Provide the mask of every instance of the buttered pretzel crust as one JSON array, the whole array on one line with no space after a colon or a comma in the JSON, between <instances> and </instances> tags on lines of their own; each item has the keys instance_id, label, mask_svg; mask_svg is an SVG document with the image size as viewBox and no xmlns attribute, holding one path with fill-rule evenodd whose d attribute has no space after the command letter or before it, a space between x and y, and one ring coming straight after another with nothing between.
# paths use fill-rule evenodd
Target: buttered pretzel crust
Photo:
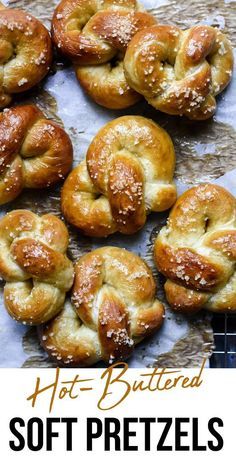
<instances>
[{"instance_id":1,"label":"buttered pretzel crust","mask_svg":"<svg viewBox=\"0 0 236 466\"><path fill-rule=\"evenodd\" d=\"M75 266L75 280L72 292L72 303L68 300L59 316L40 328L40 336L43 347L58 364L70 366L89 366L101 360L111 363L117 360L126 359L133 351L134 345L160 327L163 321L164 307L155 297L155 283L150 270L143 260L134 254L123 249L112 247L105 247L93 251L80 259Z\"/></svg>"},{"instance_id":2,"label":"buttered pretzel crust","mask_svg":"<svg viewBox=\"0 0 236 466\"><path fill-rule=\"evenodd\" d=\"M184 115L193 120L204 120L210 118L216 110L216 101L215 96L222 92L231 80L233 65L233 56L232 47L226 36L218 29L208 26L196 26L184 31L175 26L161 25L145 29L137 33L129 44L124 61L125 75L130 86L145 97L150 104L158 110L173 115Z\"/></svg>"},{"instance_id":3,"label":"buttered pretzel crust","mask_svg":"<svg viewBox=\"0 0 236 466\"><path fill-rule=\"evenodd\" d=\"M43 323L55 316L61 309L64 303L66 293L71 287L73 283L73 266L66 255L69 238L67 230L63 222L53 215L48 214L41 217L27 210L14 210L0 220L0 275L6 282L4 289L4 295L5 305L10 315L15 319L26 324L34 325Z\"/></svg>"},{"instance_id":4,"label":"buttered pretzel crust","mask_svg":"<svg viewBox=\"0 0 236 466\"><path fill-rule=\"evenodd\" d=\"M43 114L36 106L30 105L25 105L5 110L0 116L0 205L15 199L21 193L24 188L31 188L38 189L48 187L65 178L69 171L72 165L73 153L72 145L69 137L64 130L51 120L47 120Z\"/></svg>"},{"instance_id":5,"label":"buttered pretzel crust","mask_svg":"<svg viewBox=\"0 0 236 466\"><path fill-rule=\"evenodd\" d=\"M0 10L0 108L5 108L10 104L13 95L27 90L31 88L42 80L48 72L52 59L52 52L51 39L47 30L41 22L28 13L18 9L9 9L5 8Z\"/></svg>"},{"instance_id":6,"label":"buttered pretzel crust","mask_svg":"<svg viewBox=\"0 0 236 466\"><path fill-rule=\"evenodd\" d=\"M62 192L62 211L67 220L86 234L92 236L107 236L117 231L126 234L132 234L142 228L146 221L147 215L151 211L160 212L170 208L176 200L176 190L173 180L173 176L175 161L174 147L168 134L151 120L137 116L125 116L112 121L103 127L97 134L89 147L86 160L73 170L65 182Z\"/></svg>"},{"instance_id":7,"label":"buttered pretzel crust","mask_svg":"<svg viewBox=\"0 0 236 466\"><path fill-rule=\"evenodd\" d=\"M130 88L124 76L123 61L125 51L129 42L136 32L146 27L151 26L156 23L155 19L141 8L136 0L62 0L55 11L52 23L52 37L59 50L74 62L77 78L82 86L92 99L102 106L115 109L126 108L141 99L140 95Z\"/></svg>"},{"instance_id":8,"label":"buttered pretzel crust","mask_svg":"<svg viewBox=\"0 0 236 466\"><path fill-rule=\"evenodd\" d=\"M164 274L168 279L165 285L167 299L174 310L192 313L204 308L214 312L236 311L236 202L234 197L223 188L215 185L205 184L191 189L183 194L177 201L171 212L167 225L161 231L156 240L154 248L155 261L160 272Z\"/></svg>"}]
</instances>

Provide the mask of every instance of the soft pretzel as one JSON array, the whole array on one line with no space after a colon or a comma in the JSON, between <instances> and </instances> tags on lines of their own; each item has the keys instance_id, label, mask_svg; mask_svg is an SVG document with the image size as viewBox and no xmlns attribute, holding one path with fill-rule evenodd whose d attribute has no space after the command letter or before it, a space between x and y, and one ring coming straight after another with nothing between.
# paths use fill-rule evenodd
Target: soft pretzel
<instances>
[{"instance_id":1,"label":"soft pretzel","mask_svg":"<svg viewBox=\"0 0 236 466\"><path fill-rule=\"evenodd\" d=\"M161 111L173 115L184 115L191 119L198 120L204 120L211 117L214 113L216 108L215 96L224 90L230 81L233 68L233 59L232 46L224 34L215 28L208 26L196 26L184 31L175 26L161 25L151 27L137 33L128 46L124 61L125 75L130 86L145 97L152 106Z\"/></svg>"},{"instance_id":2,"label":"soft pretzel","mask_svg":"<svg viewBox=\"0 0 236 466\"><path fill-rule=\"evenodd\" d=\"M27 90L31 88L42 80L48 72L52 59L52 51L50 35L41 22L28 13L17 9L9 9L0 9L0 109L8 106L11 101L13 95Z\"/></svg>"},{"instance_id":3,"label":"soft pretzel","mask_svg":"<svg viewBox=\"0 0 236 466\"><path fill-rule=\"evenodd\" d=\"M105 247L93 251L80 259L75 266L75 280L72 292L72 303L68 301L59 315L41 328L40 333L42 346L58 364L77 366L89 366L101 360L111 363L117 360L126 359L132 352L135 344L162 326L164 310L163 306L155 297L155 283L151 271L144 261L134 254L123 249L112 247Z\"/></svg>"},{"instance_id":4,"label":"soft pretzel","mask_svg":"<svg viewBox=\"0 0 236 466\"><path fill-rule=\"evenodd\" d=\"M59 50L74 62L78 80L89 96L99 104L108 108L118 109L125 108L137 102L142 97L129 87L124 75L123 64L124 53L131 38L137 31L156 23L155 19L150 15L142 10L136 0L62 0L55 11L52 23L52 37Z\"/></svg>"},{"instance_id":5,"label":"soft pretzel","mask_svg":"<svg viewBox=\"0 0 236 466\"><path fill-rule=\"evenodd\" d=\"M109 235L117 231L127 234L132 234L144 226L147 214L152 211L159 212L170 208L176 200L176 190L173 180L173 175L175 160L174 147L168 134L151 120L138 116L125 116L112 121L103 127L97 134L89 147L87 154L87 159L71 172L62 189L62 210L65 217L68 221L88 235L100 237Z\"/></svg>"},{"instance_id":6,"label":"soft pretzel","mask_svg":"<svg viewBox=\"0 0 236 466\"><path fill-rule=\"evenodd\" d=\"M3 204L16 198L24 188L43 188L48 187L65 178L71 168L73 156L73 151L71 142L69 137L63 129L51 120L47 120L42 112L35 105L26 105L5 110L0 116L0 204Z\"/></svg>"},{"instance_id":7,"label":"soft pretzel","mask_svg":"<svg viewBox=\"0 0 236 466\"><path fill-rule=\"evenodd\" d=\"M15 210L8 214L0 220L0 275L6 282L4 289L4 297L6 309L13 318L26 324L34 325L43 323L55 316L61 309L64 303L66 293L71 287L73 283L73 266L66 254L68 243L68 232L63 222L53 215L48 214L41 217L27 210Z\"/></svg>"},{"instance_id":8,"label":"soft pretzel","mask_svg":"<svg viewBox=\"0 0 236 466\"><path fill-rule=\"evenodd\" d=\"M5 110L0 116L0 205L15 199L22 192L23 188L45 188L65 178L71 168L73 156L73 151L71 142L66 132L51 120L47 120L43 114L36 106L30 105L25 105Z\"/></svg>"},{"instance_id":9,"label":"soft pretzel","mask_svg":"<svg viewBox=\"0 0 236 466\"><path fill-rule=\"evenodd\" d=\"M209 184L205 184L191 189L183 194L177 201L171 212L167 225L160 232L155 243L154 250L155 260L158 268L168 279L165 285L167 299L174 310L192 313L204 308L214 312L236 311L236 200L231 194L221 187Z\"/></svg>"}]
</instances>

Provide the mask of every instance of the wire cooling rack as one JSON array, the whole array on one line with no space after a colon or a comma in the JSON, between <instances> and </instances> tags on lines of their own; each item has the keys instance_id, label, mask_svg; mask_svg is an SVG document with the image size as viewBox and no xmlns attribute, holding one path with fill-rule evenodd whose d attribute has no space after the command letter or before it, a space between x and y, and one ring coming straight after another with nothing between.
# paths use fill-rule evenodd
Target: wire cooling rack
<instances>
[{"instance_id":1,"label":"wire cooling rack","mask_svg":"<svg viewBox=\"0 0 236 466\"><path fill-rule=\"evenodd\" d=\"M212 356L210 362L210 366L213 368L236 368L236 315L230 314L214 314L212 321L213 331L214 332L215 348Z\"/></svg>"}]
</instances>

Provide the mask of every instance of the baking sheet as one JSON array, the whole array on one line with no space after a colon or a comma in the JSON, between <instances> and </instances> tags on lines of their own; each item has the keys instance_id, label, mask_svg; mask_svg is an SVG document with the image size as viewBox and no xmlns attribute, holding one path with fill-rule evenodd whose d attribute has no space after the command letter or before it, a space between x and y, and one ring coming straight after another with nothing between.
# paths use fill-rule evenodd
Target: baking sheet
<instances>
[{"instance_id":1,"label":"baking sheet","mask_svg":"<svg viewBox=\"0 0 236 466\"><path fill-rule=\"evenodd\" d=\"M236 195L236 169L236 126L235 109L236 103L235 92L236 88L235 75L232 83L220 97L216 116L211 121L194 123L183 118L173 117L156 112L144 101L124 111L112 111L102 108L90 101L79 86L69 63L57 55L51 74L37 88L16 99L15 104L34 102L49 116L64 125L72 140L74 147L74 166L84 158L87 148L98 129L107 122L124 114L139 114L153 119L167 130L174 141L177 159L175 176L179 193L200 182L216 180ZM153 242L157 233L166 220L167 214L151 214L146 225L141 232L129 237L116 234L106 239L94 239L85 237L73 228L69 226L70 238L69 256L74 260L94 248L109 245L124 247L142 256L150 264L158 284L158 296L166 305L166 316L163 328L150 339L145 341L138 346L129 362L131 367L141 367L157 365L171 367L189 367L200 366L203 357L211 356L213 345L213 333L211 327L211 315L205 313L189 318L172 313L165 302L163 291L164 279L157 273L153 261L152 252ZM236 14L236 3L228 0L199 1L143 0L143 5L163 23L170 23L186 28L198 23L216 25L229 34L234 46L236 42L235 22ZM0 307L0 346L1 356L0 367L54 367L39 345L36 330L17 323L10 318L4 309L2 298L3 282L1 282ZM38 213L51 212L60 217L60 186L53 189L34 192L25 192L15 201L0 211L1 215L15 208L26 208ZM59 1L35 0L3 1L11 7L24 8L42 21L49 28L52 12Z\"/></svg>"}]
</instances>

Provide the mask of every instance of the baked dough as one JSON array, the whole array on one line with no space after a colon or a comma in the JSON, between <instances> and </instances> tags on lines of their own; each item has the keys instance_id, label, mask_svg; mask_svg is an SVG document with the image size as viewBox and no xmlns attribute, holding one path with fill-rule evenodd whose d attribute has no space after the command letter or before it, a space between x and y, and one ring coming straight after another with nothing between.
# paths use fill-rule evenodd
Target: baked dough
<instances>
[{"instance_id":1,"label":"baked dough","mask_svg":"<svg viewBox=\"0 0 236 466\"><path fill-rule=\"evenodd\" d=\"M168 134L151 120L138 116L125 116L112 121L103 127L97 134L89 147L86 160L73 170L66 180L62 190L61 203L63 213L67 221L83 231L87 236L104 237L118 231L125 234L133 234L143 227L146 221L147 214L152 211L161 212L171 207L176 199L176 190L173 180L175 161L174 147Z\"/></svg>"},{"instance_id":2,"label":"baked dough","mask_svg":"<svg viewBox=\"0 0 236 466\"><path fill-rule=\"evenodd\" d=\"M130 86L145 97L150 104L158 110L173 115L184 115L193 120L205 120L211 117L216 109L216 101L215 96L222 92L231 80L233 65L233 53L231 43L223 33L217 29L209 26L196 26L184 31L175 26L163 25L158 25L139 32L134 36L129 45L124 60L125 75Z\"/></svg>"},{"instance_id":3,"label":"baked dough","mask_svg":"<svg viewBox=\"0 0 236 466\"><path fill-rule=\"evenodd\" d=\"M52 38L58 49L74 63L77 77L81 85L92 99L99 104L107 108L116 109L126 108L140 100L141 96L129 87L124 75L123 64L124 53L131 38L138 31L156 23L155 19L141 8L136 0L62 0L55 11L52 22Z\"/></svg>"},{"instance_id":4,"label":"baked dough","mask_svg":"<svg viewBox=\"0 0 236 466\"><path fill-rule=\"evenodd\" d=\"M155 283L151 271L144 261L134 254L123 249L112 247L105 247L93 251L80 259L75 266L75 280L72 292L72 302L67 301L61 313L54 319L40 328L41 343L50 356L60 365L75 366L90 366L101 360L111 364L116 360L123 360L130 356L135 345L162 325L164 311L163 306L155 297Z\"/></svg>"},{"instance_id":5,"label":"baked dough","mask_svg":"<svg viewBox=\"0 0 236 466\"><path fill-rule=\"evenodd\" d=\"M27 210L14 210L0 220L0 275L6 282L4 289L4 297L6 309L15 320L31 325L41 324L55 316L61 309L64 303L66 293L71 287L73 283L73 266L66 254L69 239L67 230L63 222L53 215L48 214L41 217Z\"/></svg>"},{"instance_id":6,"label":"baked dough","mask_svg":"<svg viewBox=\"0 0 236 466\"><path fill-rule=\"evenodd\" d=\"M51 120L47 120L43 114L36 106L30 105L25 105L5 110L0 115L0 205L13 200L21 193L24 188L44 188L52 185L59 181L63 180L70 170L72 165L73 155L72 145L69 137L64 130Z\"/></svg>"},{"instance_id":7,"label":"baked dough","mask_svg":"<svg viewBox=\"0 0 236 466\"><path fill-rule=\"evenodd\" d=\"M166 226L160 231L154 246L154 255L158 270L167 277L165 289L167 299L173 309L180 312L193 313L203 308L215 312L236 312L236 199L222 187L210 184L204 184L193 188L184 193L177 201L171 212Z\"/></svg>"},{"instance_id":8,"label":"baked dough","mask_svg":"<svg viewBox=\"0 0 236 466\"><path fill-rule=\"evenodd\" d=\"M28 90L41 81L49 71L52 59L52 52L51 39L47 30L41 22L28 13L18 9L10 9L4 8L0 10L0 108L5 108L10 104L13 95Z\"/></svg>"}]
</instances>

